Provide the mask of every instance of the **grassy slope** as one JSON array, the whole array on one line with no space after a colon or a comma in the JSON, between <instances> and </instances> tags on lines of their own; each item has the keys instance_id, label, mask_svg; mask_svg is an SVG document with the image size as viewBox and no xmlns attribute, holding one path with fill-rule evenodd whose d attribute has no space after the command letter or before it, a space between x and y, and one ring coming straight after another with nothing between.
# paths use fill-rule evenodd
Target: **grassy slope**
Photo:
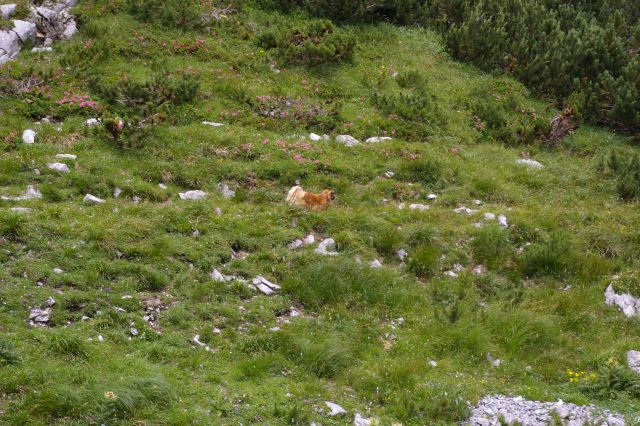
<instances>
[{"instance_id":1,"label":"grassy slope","mask_svg":"<svg viewBox=\"0 0 640 426\"><path fill-rule=\"evenodd\" d=\"M105 13L101 1L83 11L108 31L95 37L117 45L109 59L94 66L96 76L147 75L153 57L164 54L171 69L189 68L202 78L202 95L195 104L182 108L137 150L118 150L102 135L84 129L82 117L67 119L58 133L53 125L38 126L38 144L5 151L0 156L0 193L18 194L33 183L44 193L44 200L18 203L35 211L23 217L8 212L9 203L0 204L3 237L0 241L0 331L20 355L18 363L0 368L0 423L129 424L135 419L153 424L284 424L307 419L342 425L317 413L325 399L381 419L383 423L426 424L455 422L465 417L464 402L492 393L596 404L629 414L639 410L638 400L624 393L601 398L568 381L567 368L600 374L605 364L623 363L626 350L640 347L638 323L603 305L603 290L613 273L638 267L640 213L636 205L618 202L613 183L599 174L596 165L613 144L628 150L622 137L585 126L552 151L533 146L510 148L484 140L472 126L468 102L476 89L521 93L523 106L554 115L543 103L527 98L523 88L512 80L492 77L448 59L434 33L382 25L355 29L360 43L355 63L317 69L292 68L275 75L269 68L267 54L240 36L239 23L254 22L258 28L288 19L248 10L204 34L207 48L194 55L168 54L161 42L184 36L146 26L126 15ZM395 91L388 69L423 71L447 120L427 136L349 148L327 141L295 149L321 165L299 164L275 146L275 140L298 143L296 135L325 129L257 117L238 96L280 95L339 100L344 120L332 134L349 133L361 138L392 130L368 100L374 91ZM545 241L557 231L573 251L566 274L523 279L523 256L515 252L524 243ZM337 205L316 214L285 206L284 195L297 178L309 189L336 188ZM400 247L415 252L416 241L427 241L443 254L431 279L418 279L391 254ZM249 277L260 274L283 284L284 291L273 297L256 296L240 284L214 283L207 277L212 268ZM478 232L473 219L452 210L477 198L485 202L480 211L506 214L512 227ZM290 252L285 244L310 232L338 240L340 259L322 259L310 249ZM2 133L34 126L16 107L21 101L6 97L0 100ZM50 296L56 298L51 329L32 329L26 323L29 306L39 305ZM160 314L161 335L143 323L142 299L158 294L168 308ZM420 184L421 175L407 166L411 154L440 163L439 179ZM45 165L61 152L78 154L68 176L49 171ZM427 213L396 209L399 202L421 200L432 191L440 196ZM490 273L482 279L469 273L484 253L499 246L497 257L489 259ZM278 314L294 305L305 313L274 332ZM513 164L524 149L547 167L538 171ZM202 202L179 201L178 191L200 188L212 194ZM225 201L216 189L219 182L227 182L239 192L235 199ZM395 345L384 345L393 320L403 317ZM109 199L103 206L85 206L81 197L88 192ZM441 275L459 261L467 268L456 281ZM384 270L374 271L353 261L359 255L364 265L374 258L384 258ZM83 37L56 48L53 65L74 45L85 42ZM55 91L67 84L86 86L67 69ZM24 65L44 66L40 58L25 52L18 61ZM189 342L196 333L215 350L211 354ZM245 260L230 260L231 247L251 253ZM229 123L215 130L198 124L204 119ZM485 359L487 351L504 362L494 370ZM110 197L115 186L125 190L119 200ZM397 179L378 178L388 170L397 171ZM309 95L308 84L318 83L319 93ZM103 396L109 390L119 396L114 402ZM132 323L141 334L129 340Z\"/></svg>"}]
</instances>

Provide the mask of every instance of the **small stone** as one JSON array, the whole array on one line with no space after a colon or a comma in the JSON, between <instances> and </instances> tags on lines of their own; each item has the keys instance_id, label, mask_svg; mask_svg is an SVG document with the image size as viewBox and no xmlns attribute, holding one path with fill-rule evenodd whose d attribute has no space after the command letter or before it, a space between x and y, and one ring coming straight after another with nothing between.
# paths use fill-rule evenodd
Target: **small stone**
<instances>
[{"instance_id":1,"label":"small stone","mask_svg":"<svg viewBox=\"0 0 640 426\"><path fill-rule=\"evenodd\" d=\"M84 202L92 204L104 204L105 202L105 200L97 197L90 194L86 194L84 198Z\"/></svg>"},{"instance_id":2,"label":"small stone","mask_svg":"<svg viewBox=\"0 0 640 426\"><path fill-rule=\"evenodd\" d=\"M371 137L366 140L366 143L378 143L391 140L393 139L390 137Z\"/></svg>"},{"instance_id":3,"label":"small stone","mask_svg":"<svg viewBox=\"0 0 640 426\"><path fill-rule=\"evenodd\" d=\"M323 240L316 249L315 252L322 255L329 256L337 256L339 252L333 251L329 251L329 248L335 246L335 242L332 238L328 238L324 240Z\"/></svg>"},{"instance_id":4,"label":"small stone","mask_svg":"<svg viewBox=\"0 0 640 426\"><path fill-rule=\"evenodd\" d=\"M104 340L103 336L102 335L98 335L97 339L99 342L103 342Z\"/></svg>"},{"instance_id":5,"label":"small stone","mask_svg":"<svg viewBox=\"0 0 640 426\"><path fill-rule=\"evenodd\" d=\"M328 416L334 417L338 416L342 416L347 414L347 411L337 404L332 402L326 401L325 403L327 407L331 410L328 414Z\"/></svg>"},{"instance_id":6,"label":"small stone","mask_svg":"<svg viewBox=\"0 0 640 426\"><path fill-rule=\"evenodd\" d=\"M64 273L64 271L62 269L58 268L54 268L53 271L55 274L60 275Z\"/></svg>"},{"instance_id":7,"label":"small stone","mask_svg":"<svg viewBox=\"0 0 640 426\"><path fill-rule=\"evenodd\" d=\"M465 213L468 215L473 215L477 213L477 210L473 210L468 208L464 206L454 209L455 212L459 214L461 213Z\"/></svg>"},{"instance_id":8,"label":"small stone","mask_svg":"<svg viewBox=\"0 0 640 426\"><path fill-rule=\"evenodd\" d=\"M30 41L34 41L36 37L37 31L36 24L28 21L18 20L13 20L14 26L13 30L18 36L23 43Z\"/></svg>"},{"instance_id":9,"label":"small stone","mask_svg":"<svg viewBox=\"0 0 640 426\"><path fill-rule=\"evenodd\" d=\"M370 426L371 424L371 420L367 418L364 417L358 413L356 413L354 419L354 426Z\"/></svg>"},{"instance_id":10,"label":"small stone","mask_svg":"<svg viewBox=\"0 0 640 426\"><path fill-rule=\"evenodd\" d=\"M537 161L530 159L519 159L515 161L517 162L515 163L523 165L533 168L537 169L541 169L545 167L543 165Z\"/></svg>"},{"instance_id":11,"label":"small stone","mask_svg":"<svg viewBox=\"0 0 640 426\"><path fill-rule=\"evenodd\" d=\"M11 209L10 207L10 211L17 213L31 213L33 209L29 208L17 207L12 207Z\"/></svg>"},{"instance_id":12,"label":"small stone","mask_svg":"<svg viewBox=\"0 0 640 426\"><path fill-rule=\"evenodd\" d=\"M77 160L77 156L73 154L56 154L56 158L67 159Z\"/></svg>"},{"instance_id":13,"label":"small stone","mask_svg":"<svg viewBox=\"0 0 640 426\"><path fill-rule=\"evenodd\" d=\"M629 350L627 353L627 363L630 369L639 374L640 374L640 351L633 350Z\"/></svg>"},{"instance_id":14,"label":"small stone","mask_svg":"<svg viewBox=\"0 0 640 426\"><path fill-rule=\"evenodd\" d=\"M499 215L498 218L498 222L502 227L507 228L508 226L508 222L506 216L502 215Z\"/></svg>"},{"instance_id":15,"label":"small stone","mask_svg":"<svg viewBox=\"0 0 640 426\"><path fill-rule=\"evenodd\" d=\"M275 291L280 290L280 286L273 283L261 276L256 276L252 282L255 287L265 295L271 295Z\"/></svg>"},{"instance_id":16,"label":"small stone","mask_svg":"<svg viewBox=\"0 0 640 426\"><path fill-rule=\"evenodd\" d=\"M221 208L217 207L214 210L215 214L219 216L223 215L222 214L222 212Z\"/></svg>"},{"instance_id":17,"label":"small stone","mask_svg":"<svg viewBox=\"0 0 640 426\"><path fill-rule=\"evenodd\" d=\"M114 190L113 194L114 198L119 198L123 191L119 188L117 186Z\"/></svg>"},{"instance_id":18,"label":"small stone","mask_svg":"<svg viewBox=\"0 0 640 426\"><path fill-rule=\"evenodd\" d=\"M207 121L203 121L202 124L214 127L220 127L225 125L222 123L213 122Z\"/></svg>"},{"instance_id":19,"label":"small stone","mask_svg":"<svg viewBox=\"0 0 640 426\"><path fill-rule=\"evenodd\" d=\"M477 265L472 269L472 273L476 275L483 275L487 273L487 268L483 265Z\"/></svg>"},{"instance_id":20,"label":"small stone","mask_svg":"<svg viewBox=\"0 0 640 426\"><path fill-rule=\"evenodd\" d=\"M458 276L458 274L456 272L452 271L447 271L446 270L445 275L452 278L457 278Z\"/></svg>"},{"instance_id":21,"label":"small stone","mask_svg":"<svg viewBox=\"0 0 640 426\"><path fill-rule=\"evenodd\" d=\"M49 46L45 47L33 47L31 50L31 52L36 53L44 53L53 52L53 48Z\"/></svg>"},{"instance_id":22,"label":"small stone","mask_svg":"<svg viewBox=\"0 0 640 426\"><path fill-rule=\"evenodd\" d=\"M219 271L217 269L213 269L211 273L210 274L210 278L214 281L222 282L226 282L227 280L224 274L223 274Z\"/></svg>"},{"instance_id":23,"label":"small stone","mask_svg":"<svg viewBox=\"0 0 640 426\"><path fill-rule=\"evenodd\" d=\"M158 185L161 189L165 190L167 189L167 185L162 183L159 183Z\"/></svg>"},{"instance_id":24,"label":"small stone","mask_svg":"<svg viewBox=\"0 0 640 426\"><path fill-rule=\"evenodd\" d=\"M200 200L206 197L207 193L203 191L199 190L191 190L193 191L188 191L180 193L179 194L180 199L185 200Z\"/></svg>"},{"instance_id":25,"label":"small stone","mask_svg":"<svg viewBox=\"0 0 640 426\"><path fill-rule=\"evenodd\" d=\"M382 263L377 259L374 259L374 260L370 262L369 266L372 268L376 269L381 268L383 267Z\"/></svg>"},{"instance_id":26,"label":"small stone","mask_svg":"<svg viewBox=\"0 0 640 426\"><path fill-rule=\"evenodd\" d=\"M235 195L235 191L231 190L227 184L219 183L218 187L224 198L228 198L226 199L233 198Z\"/></svg>"},{"instance_id":27,"label":"small stone","mask_svg":"<svg viewBox=\"0 0 640 426\"><path fill-rule=\"evenodd\" d=\"M290 250L295 250L303 246L303 241L299 239L295 240L286 246Z\"/></svg>"},{"instance_id":28,"label":"small stone","mask_svg":"<svg viewBox=\"0 0 640 426\"><path fill-rule=\"evenodd\" d=\"M313 141L319 141L323 138L321 136L314 133L312 133L309 135L309 139Z\"/></svg>"},{"instance_id":29,"label":"small stone","mask_svg":"<svg viewBox=\"0 0 640 426\"><path fill-rule=\"evenodd\" d=\"M335 138L336 142L343 144L348 147L359 145L360 143L358 140L353 137L349 135L340 135Z\"/></svg>"},{"instance_id":30,"label":"small stone","mask_svg":"<svg viewBox=\"0 0 640 426\"><path fill-rule=\"evenodd\" d=\"M430 207L429 205L419 204L410 204L409 207L409 209L414 210L425 211L430 209Z\"/></svg>"},{"instance_id":31,"label":"small stone","mask_svg":"<svg viewBox=\"0 0 640 426\"><path fill-rule=\"evenodd\" d=\"M428 200L434 200L438 198L436 194L428 194L427 197Z\"/></svg>"},{"instance_id":32,"label":"small stone","mask_svg":"<svg viewBox=\"0 0 640 426\"><path fill-rule=\"evenodd\" d=\"M55 163L48 163L48 168L62 173L67 173L70 171L68 166L66 164L57 162Z\"/></svg>"},{"instance_id":33,"label":"small stone","mask_svg":"<svg viewBox=\"0 0 640 426\"><path fill-rule=\"evenodd\" d=\"M433 360L430 360L429 363L430 366L435 368L436 366L437 368L437 362Z\"/></svg>"},{"instance_id":34,"label":"small stone","mask_svg":"<svg viewBox=\"0 0 640 426\"><path fill-rule=\"evenodd\" d=\"M395 173L391 171L386 171L384 174L385 177L389 178L393 178L395 175Z\"/></svg>"},{"instance_id":35,"label":"small stone","mask_svg":"<svg viewBox=\"0 0 640 426\"><path fill-rule=\"evenodd\" d=\"M23 132L22 137L24 143L27 144L34 144L35 142L36 132L32 129L28 129Z\"/></svg>"},{"instance_id":36,"label":"small stone","mask_svg":"<svg viewBox=\"0 0 640 426\"><path fill-rule=\"evenodd\" d=\"M3 20L4 19L9 19L13 13L14 13L17 7L17 4L13 3L14 4L8 4L0 5L0 14Z\"/></svg>"},{"instance_id":37,"label":"small stone","mask_svg":"<svg viewBox=\"0 0 640 426\"><path fill-rule=\"evenodd\" d=\"M401 249L396 252L397 257L402 261L407 257L408 253L406 250L402 249Z\"/></svg>"},{"instance_id":38,"label":"small stone","mask_svg":"<svg viewBox=\"0 0 640 426\"><path fill-rule=\"evenodd\" d=\"M486 220L495 220L496 216L494 213L488 213L490 212L484 214L485 221Z\"/></svg>"},{"instance_id":39,"label":"small stone","mask_svg":"<svg viewBox=\"0 0 640 426\"><path fill-rule=\"evenodd\" d=\"M97 126L101 124L101 120L96 118L90 118L85 121L85 125L89 127L92 127Z\"/></svg>"}]
</instances>

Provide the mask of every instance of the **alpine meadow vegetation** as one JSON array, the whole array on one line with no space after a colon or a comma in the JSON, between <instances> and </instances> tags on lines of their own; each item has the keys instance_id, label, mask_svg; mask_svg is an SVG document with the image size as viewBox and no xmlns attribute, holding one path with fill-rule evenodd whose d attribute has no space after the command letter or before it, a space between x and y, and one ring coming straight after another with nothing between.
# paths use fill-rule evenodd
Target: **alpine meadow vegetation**
<instances>
[{"instance_id":1,"label":"alpine meadow vegetation","mask_svg":"<svg viewBox=\"0 0 640 426\"><path fill-rule=\"evenodd\" d=\"M79 32L68 40L54 41L52 52L23 51L0 69L0 425L353 424L356 413L379 425L458 425L470 417L470 408L485 396L499 394L543 401L564 401L619 413L632 425L640 411L640 376L627 366L627 350L640 350L639 320L605 304L604 292L616 275L615 291L640 296L640 161L637 134L640 129L639 10L627 1L415 0L233 0L81 0L72 10ZM312 192L332 189L337 198L322 210L307 210L284 203L289 189L297 183ZM348 414L330 417L326 401L341 405ZM335 140L342 134L358 140L352 146Z\"/></svg>"}]
</instances>

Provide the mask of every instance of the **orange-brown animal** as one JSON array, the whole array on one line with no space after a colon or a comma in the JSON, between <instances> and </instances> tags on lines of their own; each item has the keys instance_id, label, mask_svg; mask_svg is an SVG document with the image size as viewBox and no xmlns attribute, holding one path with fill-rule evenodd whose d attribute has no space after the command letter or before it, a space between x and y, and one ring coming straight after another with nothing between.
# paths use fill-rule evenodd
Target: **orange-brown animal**
<instances>
[{"instance_id":1,"label":"orange-brown animal","mask_svg":"<svg viewBox=\"0 0 640 426\"><path fill-rule=\"evenodd\" d=\"M289 192L286 200L289 204L303 206L315 210L326 206L336 198L334 191L327 189L318 194L307 192L300 186L294 186Z\"/></svg>"}]
</instances>

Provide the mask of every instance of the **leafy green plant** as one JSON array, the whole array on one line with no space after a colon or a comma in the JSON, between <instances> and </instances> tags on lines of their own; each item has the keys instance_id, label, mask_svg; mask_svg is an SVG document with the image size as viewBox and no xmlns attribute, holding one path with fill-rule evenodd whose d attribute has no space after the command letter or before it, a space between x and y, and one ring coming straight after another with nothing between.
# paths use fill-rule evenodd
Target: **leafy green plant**
<instances>
[{"instance_id":1,"label":"leafy green plant","mask_svg":"<svg viewBox=\"0 0 640 426\"><path fill-rule=\"evenodd\" d=\"M549 237L546 241L530 245L524 253L521 263L523 272L525 276L530 277L550 275L558 277L562 277L567 275L575 269L576 265L577 257L569 235L563 232L556 232Z\"/></svg>"},{"instance_id":2,"label":"leafy green plant","mask_svg":"<svg viewBox=\"0 0 640 426\"><path fill-rule=\"evenodd\" d=\"M626 201L640 200L640 155L636 154L629 156L625 156L619 155L616 151L612 151L609 158L608 165L609 172L614 178L616 182L616 189L620 198Z\"/></svg>"},{"instance_id":3,"label":"leafy green plant","mask_svg":"<svg viewBox=\"0 0 640 426\"><path fill-rule=\"evenodd\" d=\"M19 363L21 358L18 350L12 341L4 337L0 337L0 367L5 366L11 365L15 365Z\"/></svg>"},{"instance_id":4,"label":"leafy green plant","mask_svg":"<svg viewBox=\"0 0 640 426\"><path fill-rule=\"evenodd\" d=\"M191 30L199 27L204 23L203 12L200 2L189 0L127 0L127 5L129 13L141 21L160 25L166 28L175 28L185 30Z\"/></svg>"},{"instance_id":5,"label":"leafy green plant","mask_svg":"<svg viewBox=\"0 0 640 426\"><path fill-rule=\"evenodd\" d=\"M415 249L409 256L407 263L407 269L420 278L428 278L434 275L437 271L439 263L440 251L436 246L428 244L422 244Z\"/></svg>"},{"instance_id":6,"label":"leafy green plant","mask_svg":"<svg viewBox=\"0 0 640 426\"><path fill-rule=\"evenodd\" d=\"M292 28L276 27L261 34L258 39L258 46L269 51L273 52L275 58L280 59L287 63L298 65L318 65L352 61L356 44L355 37L348 30L337 28L329 20L312 20L304 26Z\"/></svg>"}]
</instances>

